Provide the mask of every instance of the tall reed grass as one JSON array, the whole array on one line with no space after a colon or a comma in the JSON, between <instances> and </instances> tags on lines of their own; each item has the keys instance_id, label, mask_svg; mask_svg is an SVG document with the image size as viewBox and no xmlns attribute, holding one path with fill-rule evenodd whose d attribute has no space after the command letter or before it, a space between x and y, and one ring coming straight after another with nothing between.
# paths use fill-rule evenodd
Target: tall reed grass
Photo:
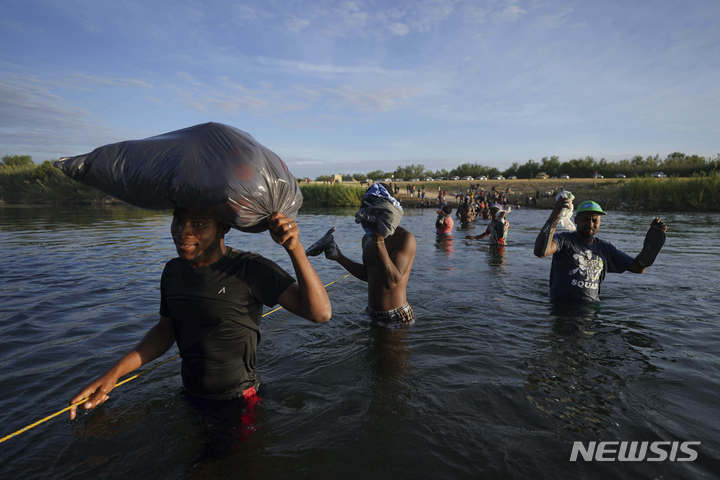
<instances>
[{"instance_id":1,"label":"tall reed grass","mask_svg":"<svg viewBox=\"0 0 720 480\"><path fill-rule=\"evenodd\" d=\"M720 211L720 174L714 173L706 177L680 178L668 178L664 179L650 178L636 178L623 183L620 189L620 197L625 201L636 207L658 210L693 211Z\"/></svg>"},{"instance_id":2,"label":"tall reed grass","mask_svg":"<svg viewBox=\"0 0 720 480\"><path fill-rule=\"evenodd\" d=\"M303 205L310 207L359 207L366 188L361 186L350 186L339 184L332 185L328 184L301 184L300 188L303 195Z\"/></svg>"},{"instance_id":3,"label":"tall reed grass","mask_svg":"<svg viewBox=\"0 0 720 480\"><path fill-rule=\"evenodd\" d=\"M40 165L24 165L18 166L0 165L0 200L8 203L43 204L51 203L64 204L74 204L101 203L110 197L95 189L77 182L68 177L50 163L46 161Z\"/></svg>"}]
</instances>

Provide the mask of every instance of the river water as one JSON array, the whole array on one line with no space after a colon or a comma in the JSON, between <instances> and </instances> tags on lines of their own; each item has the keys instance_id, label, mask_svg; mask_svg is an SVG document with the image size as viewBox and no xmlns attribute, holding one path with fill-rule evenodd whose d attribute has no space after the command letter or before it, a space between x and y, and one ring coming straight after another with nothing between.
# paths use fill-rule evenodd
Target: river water
<instances>
[{"instance_id":1,"label":"river water","mask_svg":"<svg viewBox=\"0 0 720 480\"><path fill-rule=\"evenodd\" d=\"M464 235L481 233L484 227L455 232L453 241L435 242L433 210L409 210L402 224L417 237L417 255L407 294L418 316L416 326L396 333L372 328L362 312L366 303L366 285L350 276L327 288L333 304L333 319L325 325L314 325L281 310L265 318L258 356L262 401L251 426L214 425L183 396L177 359L115 390L105 405L70 422L66 414L0 444L0 478L410 478L714 478L720 470L720 234L720 214L674 214L664 217L670 229L664 250L646 274L607 274L599 304L584 311L553 311L546 296L550 261L532 256L533 240L549 211L517 209L510 214L509 244L502 255L489 250L485 241L465 240ZM155 323L159 306L159 279L164 263L175 255L169 233L170 214L124 208L90 209L0 207L0 434L7 434L60 409L87 382L107 369ZM569 462L573 441L700 441L695 462ZM299 217L302 242L307 246L333 224L343 253L360 260L360 231L349 210L308 211ZM599 234L632 255L638 252L653 213L609 212ZM261 253L292 272L286 253L265 234L230 232L228 245ZM324 283L336 280L346 273L336 264L319 257L311 259Z\"/></svg>"}]
</instances>

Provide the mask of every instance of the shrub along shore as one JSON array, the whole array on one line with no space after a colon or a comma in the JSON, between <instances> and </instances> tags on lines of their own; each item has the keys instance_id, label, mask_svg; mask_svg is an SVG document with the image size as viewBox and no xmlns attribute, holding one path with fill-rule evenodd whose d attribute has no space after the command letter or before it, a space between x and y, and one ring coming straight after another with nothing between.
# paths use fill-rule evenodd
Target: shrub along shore
<instances>
[{"instance_id":1,"label":"shrub along shore","mask_svg":"<svg viewBox=\"0 0 720 480\"><path fill-rule=\"evenodd\" d=\"M455 194L470 189L471 185L487 190L507 191L512 202L525 206L551 207L553 202L552 193L564 188L573 192L578 200L594 199L602 204L604 208L617 210L720 211L720 174L713 173L708 176L681 178L584 179L534 179L465 181L398 182L400 201L407 207L421 206L421 201L416 194L412 199L407 193L406 185L415 185L418 191L425 187L425 201L434 207L437 203L438 191L447 191L446 199L451 205L455 203ZM64 205L83 204L96 205L121 202L95 189L71 180L49 162L38 165L0 165L0 204L51 204ZM326 183L300 183L305 207L359 207L366 186L356 182L331 185Z\"/></svg>"}]
</instances>

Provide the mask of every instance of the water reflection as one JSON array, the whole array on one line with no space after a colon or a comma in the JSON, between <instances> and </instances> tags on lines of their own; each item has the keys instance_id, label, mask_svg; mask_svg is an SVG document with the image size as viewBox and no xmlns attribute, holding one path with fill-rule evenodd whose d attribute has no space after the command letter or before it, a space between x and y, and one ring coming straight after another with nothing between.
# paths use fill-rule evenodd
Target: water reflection
<instances>
[{"instance_id":1,"label":"water reflection","mask_svg":"<svg viewBox=\"0 0 720 480\"><path fill-rule=\"evenodd\" d=\"M438 250L446 253L448 257L454 252L453 241L453 237L450 235L440 235L436 237L435 246Z\"/></svg>"},{"instance_id":2,"label":"water reflection","mask_svg":"<svg viewBox=\"0 0 720 480\"><path fill-rule=\"evenodd\" d=\"M407 328L392 329L372 326L369 332L369 346L367 354L367 359L372 373L373 383L370 387L371 393L371 399L366 416L367 428L366 436L374 442L382 442L382 446L376 445L382 450L390 451L395 445L398 434L402 429L403 424L409 414L408 403L412 392L408 389L408 379L410 375L410 353L406 345L407 337L411 330Z\"/></svg>"},{"instance_id":3,"label":"water reflection","mask_svg":"<svg viewBox=\"0 0 720 480\"><path fill-rule=\"evenodd\" d=\"M407 376L410 354L407 348L406 339L410 328L387 328L371 326L370 333L370 345L367 356L376 380L377 384L391 384L395 382L400 381Z\"/></svg>"},{"instance_id":4,"label":"water reflection","mask_svg":"<svg viewBox=\"0 0 720 480\"><path fill-rule=\"evenodd\" d=\"M63 230L69 227L82 227L91 226L96 227L103 222L128 222L140 220L148 220L167 221L171 215L172 211L165 211L147 210L120 204L122 205L109 205L90 208L76 208L49 206L40 207L34 206L4 206L0 208L0 229L8 231L37 230Z\"/></svg>"},{"instance_id":5,"label":"water reflection","mask_svg":"<svg viewBox=\"0 0 720 480\"><path fill-rule=\"evenodd\" d=\"M575 432L599 432L618 427L625 407L622 393L633 378L654 371L647 356L632 347L620 327L603 324L601 304L558 304L550 306L550 332L537 339L533 355L526 365L530 371L525 382L526 398L531 405L544 415L557 421L563 429Z\"/></svg>"},{"instance_id":6,"label":"water reflection","mask_svg":"<svg viewBox=\"0 0 720 480\"><path fill-rule=\"evenodd\" d=\"M600 303L552 303L549 308L550 312L550 318L553 332L558 335L574 335L581 334L592 335L590 330L593 322L599 323L598 315L600 310Z\"/></svg>"},{"instance_id":7,"label":"water reflection","mask_svg":"<svg viewBox=\"0 0 720 480\"><path fill-rule=\"evenodd\" d=\"M488 248L488 255L487 257L488 265L492 267L503 267L506 263L506 247L502 245L498 245L490 244ZM501 271L505 271L502 268Z\"/></svg>"}]
</instances>

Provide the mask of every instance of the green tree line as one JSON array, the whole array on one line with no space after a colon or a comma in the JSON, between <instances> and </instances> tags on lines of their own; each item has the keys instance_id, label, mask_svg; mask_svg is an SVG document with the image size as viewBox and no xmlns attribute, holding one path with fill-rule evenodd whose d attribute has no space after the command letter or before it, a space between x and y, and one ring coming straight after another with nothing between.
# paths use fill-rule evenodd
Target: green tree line
<instances>
[{"instance_id":1,"label":"green tree line","mask_svg":"<svg viewBox=\"0 0 720 480\"><path fill-rule=\"evenodd\" d=\"M343 180L348 181L352 180L363 181L369 178L375 180L389 178L400 180L422 179L428 177L437 178L441 177L448 178L455 176L462 177L470 176L474 177L485 176L490 177L501 175L507 177L514 176L525 179L534 178L541 173L557 177L565 175L575 178L588 178L598 174L608 177L623 175L630 177L639 177L650 176L659 170L669 176L685 177L696 176L707 176L720 170L720 153L711 159L701 156L675 152L662 159L657 155L644 157L639 155L618 161L608 161L604 158L596 159L591 156L571 159L562 163L558 156L543 157L538 161L531 159L523 164L516 162L504 170L475 163L465 163L450 170L445 169L433 170L427 169L421 164L411 164L407 166L398 166L394 171L376 170L365 173L342 173ZM316 181L329 181L333 176L324 175L316 177Z\"/></svg>"}]
</instances>

